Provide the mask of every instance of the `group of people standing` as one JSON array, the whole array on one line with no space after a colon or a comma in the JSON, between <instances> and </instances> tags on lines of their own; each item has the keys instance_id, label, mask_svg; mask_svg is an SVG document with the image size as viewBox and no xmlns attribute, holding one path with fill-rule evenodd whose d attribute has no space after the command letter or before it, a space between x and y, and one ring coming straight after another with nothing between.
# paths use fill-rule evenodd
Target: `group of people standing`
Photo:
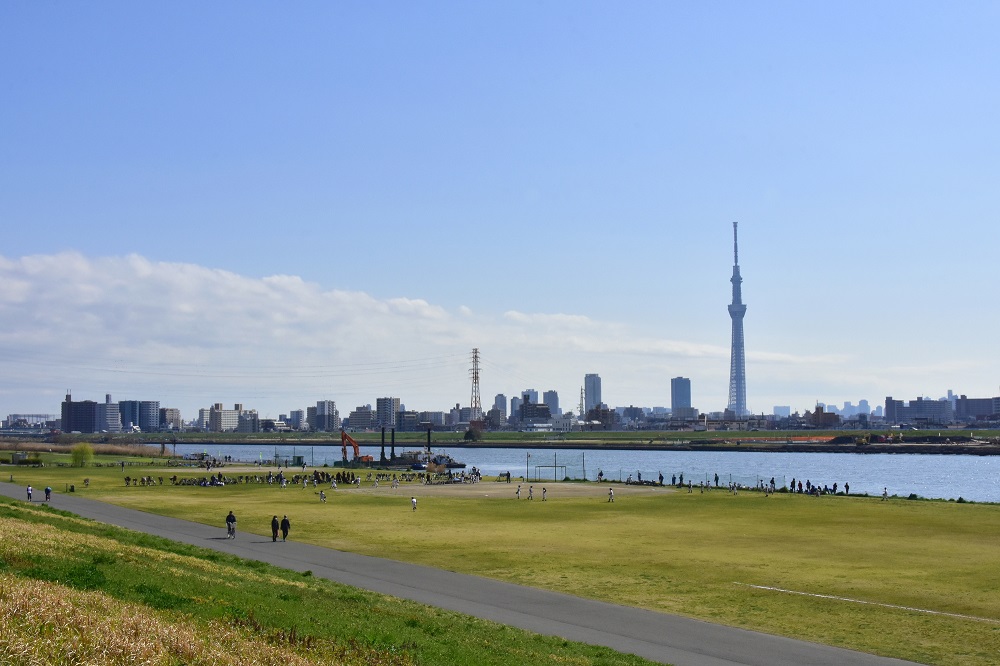
<instances>
[{"instance_id":1,"label":"group of people standing","mask_svg":"<svg viewBox=\"0 0 1000 666\"><path fill-rule=\"evenodd\" d=\"M534 493L533 486L529 486L527 496L528 501L534 499ZM547 491L546 487L542 487L542 501L547 501ZM515 492L515 495L518 500L521 498L521 487L519 484Z\"/></svg>"}]
</instances>

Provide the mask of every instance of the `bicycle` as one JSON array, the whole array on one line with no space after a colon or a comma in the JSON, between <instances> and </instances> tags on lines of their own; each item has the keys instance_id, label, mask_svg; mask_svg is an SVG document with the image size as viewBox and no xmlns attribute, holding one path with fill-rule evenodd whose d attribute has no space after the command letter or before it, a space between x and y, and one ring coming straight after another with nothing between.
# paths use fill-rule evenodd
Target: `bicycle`
<instances>
[{"instance_id":1,"label":"bicycle","mask_svg":"<svg viewBox=\"0 0 1000 666\"><path fill-rule=\"evenodd\" d=\"M236 522L227 522L227 538L236 539Z\"/></svg>"}]
</instances>

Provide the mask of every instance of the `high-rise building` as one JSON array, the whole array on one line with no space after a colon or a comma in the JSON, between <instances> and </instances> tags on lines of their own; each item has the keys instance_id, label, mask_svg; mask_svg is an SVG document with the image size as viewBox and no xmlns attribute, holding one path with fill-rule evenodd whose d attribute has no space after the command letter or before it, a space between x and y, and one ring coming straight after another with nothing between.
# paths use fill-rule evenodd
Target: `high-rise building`
<instances>
[{"instance_id":1,"label":"high-rise building","mask_svg":"<svg viewBox=\"0 0 1000 666\"><path fill-rule=\"evenodd\" d=\"M110 394L106 394L106 398L105 403L95 405L96 428L97 432L120 433L122 429L118 406L117 403L112 402Z\"/></svg>"},{"instance_id":2,"label":"high-rise building","mask_svg":"<svg viewBox=\"0 0 1000 666\"><path fill-rule=\"evenodd\" d=\"M370 404L362 406L358 406L355 410L350 413L348 421L349 427L353 430L368 430L375 427L375 413L371 408Z\"/></svg>"},{"instance_id":3,"label":"high-rise building","mask_svg":"<svg viewBox=\"0 0 1000 666\"><path fill-rule=\"evenodd\" d=\"M584 382L585 411L589 413L593 409L602 404L601 385L601 379L598 374L586 374Z\"/></svg>"},{"instance_id":4,"label":"high-rise building","mask_svg":"<svg viewBox=\"0 0 1000 666\"><path fill-rule=\"evenodd\" d=\"M400 409L400 398L385 397L383 398L378 398L376 402L376 427L394 428L396 425L396 416Z\"/></svg>"},{"instance_id":5,"label":"high-rise building","mask_svg":"<svg viewBox=\"0 0 1000 666\"><path fill-rule=\"evenodd\" d=\"M505 395L501 393L495 396L493 408L498 410L502 414L502 418L506 420L507 410L507 399Z\"/></svg>"},{"instance_id":6,"label":"high-rise building","mask_svg":"<svg viewBox=\"0 0 1000 666\"><path fill-rule=\"evenodd\" d=\"M744 336L743 321L747 307L742 303L741 288L742 280L738 263L738 251L737 222L733 222L734 238L734 261L733 274L731 279L732 287L732 303L727 307L732 321L731 360L729 391L729 399L727 411L737 418L748 417L746 389Z\"/></svg>"},{"instance_id":7,"label":"high-rise building","mask_svg":"<svg viewBox=\"0 0 1000 666\"><path fill-rule=\"evenodd\" d=\"M335 401L329 400L322 400L316 402L316 410L314 427L315 431L334 432L340 429L341 425L341 419Z\"/></svg>"},{"instance_id":8,"label":"high-rise building","mask_svg":"<svg viewBox=\"0 0 1000 666\"><path fill-rule=\"evenodd\" d=\"M119 408L120 418L122 425L125 430L130 431L134 428L139 427L139 419L140 403L136 400L127 400L123 401L119 401Z\"/></svg>"},{"instance_id":9,"label":"high-rise building","mask_svg":"<svg viewBox=\"0 0 1000 666\"><path fill-rule=\"evenodd\" d=\"M519 397L512 397L510 400L510 418L513 422L519 419L520 413L520 407L522 403L522 399Z\"/></svg>"},{"instance_id":10,"label":"high-rise building","mask_svg":"<svg viewBox=\"0 0 1000 666\"><path fill-rule=\"evenodd\" d=\"M139 418L138 425L143 432L154 432L159 430L160 420L160 408L159 401L140 401L139 406Z\"/></svg>"},{"instance_id":11,"label":"high-rise building","mask_svg":"<svg viewBox=\"0 0 1000 666\"><path fill-rule=\"evenodd\" d=\"M678 410L691 407L691 385L690 378L679 377L671 378L671 411L676 414Z\"/></svg>"},{"instance_id":12,"label":"high-rise building","mask_svg":"<svg viewBox=\"0 0 1000 666\"><path fill-rule=\"evenodd\" d=\"M209 419L208 430L211 432L235 432L239 426L239 419L240 415L243 411L242 404L235 404L233 409L224 409L222 403L215 403L209 412Z\"/></svg>"},{"instance_id":13,"label":"high-rise building","mask_svg":"<svg viewBox=\"0 0 1000 666\"><path fill-rule=\"evenodd\" d=\"M440 411L426 411L418 413L418 418L421 424L427 424L433 426L444 426L446 421L446 416L444 412Z\"/></svg>"},{"instance_id":14,"label":"high-rise building","mask_svg":"<svg viewBox=\"0 0 1000 666\"><path fill-rule=\"evenodd\" d=\"M292 428L297 430L303 427L305 420L305 414L304 410L292 410L288 416L287 424Z\"/></svg>"},{"instance_id":15,"label":"high-rise building","mask_svg":"<svg viewBox=\"0 0 1000 666\"><path fill-rule=\"evenodd\" d=\"M160 408L160 426L161 430L180 430L182 426L182 420L180 410L176 408Z\"/></svg>"},{"instance_id":16,"label":"high-rise building","mask_svg":"<svg viewBox=\"0 0 1000 666\"><path fill-rule=\"evenodd\" d=\"M239 412L236 431L240 433L255 433L260 432L260 420L256 410L248 410Z\"/></svg>"},{"instance_id":17,"label":"high-rise building","mask_svg":"<svg viewBox=\"0 0 1000 666\"><path fill-rule=\"evenodd\" d=\"M160 422L159 401L149 401L125 400L118 403L122 427L127 430L137 427L144 432L153 432L158 430Z\"/></svg>"},{"instance_id":18,"label":"high-rise building","mask_svg":"<svg viewBox=\"0 0 1000 666\"><path fill-rule=\"evenodd\" d=\"M553 417L561 416L561 411L559 407L559 399L557 391L554 390L544 391L542 402L549 407L550 412Z\"/></svg>"},{"instance_id":19,"label":"high-rise building","mask_svg":"<svg viewBox=\"0 0 1000 666\"><path fill-rule=\"evenodd\" d=\"M97 422L96 403L92 401L73 401L71 396L68 392L65 399L61 406L61 428L65 432L95 433Z\"/></svg>"},{"instance_id":20,"label":"high-rise building","mask_svg":"<svg viewBox=\"0 0 1000 666\"><path fill-rule=\"evenodd\" d=\"M521 393L522 400L530 400L530 402L536 404L539 402L538 397L538 391L534 389L524 389Z\"/></svg>"},{"instance_id":21,"label":"high-rise building","mask_svg":"<svg viewBox=\"0 0 1000 666\"><path fill-rule=\"evenodd\" d=\"M698 410L692 407L691 400L691 382L689 378L679 377L671 378L671 414L673 418L686 420L697 419L698 415Z\"/></svg>"}]
</instances>

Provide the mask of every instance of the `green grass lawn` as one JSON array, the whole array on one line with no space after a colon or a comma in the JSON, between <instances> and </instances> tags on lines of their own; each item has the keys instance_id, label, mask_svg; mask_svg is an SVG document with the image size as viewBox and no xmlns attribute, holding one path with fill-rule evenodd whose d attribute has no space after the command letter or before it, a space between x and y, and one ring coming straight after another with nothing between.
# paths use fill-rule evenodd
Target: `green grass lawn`
<instances>
[{"instance_id":1,"label":"green grass lawn","mask_svg":"<svg viewBox=\"0 0 1000 666\"><path fill-rule=\"evenodd\" d=\"M616 503L606 502L606 489L593 484L548 484L548 502L530 502L513 500L513 486L488 482L472 486L427 489L415 486L328 490L329 502L321 505L313 489L233 484L222 488L174 487L124 488L119 469L18 469L17 482L62 489L71 482L82 495L135 508L220 526L227 510L236 509L242 530L268 535L271 514L288 514L293 520L293 538L329 547L412 562L803 639L934 664L1000 664L1000 505L779 494L768 497L748 491L734 496L723 490L690 494L669 489L616 486ZM419 497L419 512L408 510L411 493ZM91 477L90 488L81 489L83 476ZM149 474L170 476L161 466Z\"/></svg>"},{"instance_id":2,"label":"green grass lawn","mask_svg":"<svg viewBox=\"0 0 1000 666\"><path fill-rule=\"evenodd\" d=\"M361 590L264 564L79 519L41 505L3 498L0 502L0 660L5 666L171 664L310 666L314 665L401 666L424 664L545 665L565 662L582 666L641 666L650 662L604 648L569 642Z\"/></svg>"}]
</instances>

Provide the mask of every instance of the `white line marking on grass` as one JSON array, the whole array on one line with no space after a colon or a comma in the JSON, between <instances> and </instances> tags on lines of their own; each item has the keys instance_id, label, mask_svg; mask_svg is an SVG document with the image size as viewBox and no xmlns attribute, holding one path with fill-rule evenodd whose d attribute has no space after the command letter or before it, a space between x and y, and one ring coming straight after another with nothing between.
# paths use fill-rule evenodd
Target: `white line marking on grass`
<instances>
[{"instance_id":1,"label":"white line marking on grass","mask_svg":"<svg viewBox=\"0 0 1000 666\"><path fill-rule=\"evenodd\" d=\"M932 610L855 599L844 597L792 590L769 586L765 586L736 582L733 584L764 590L817 598L841 601L923 613L977 621L996 624L1000 624L1000 620Z\"/></svg>"}]
</instances>

